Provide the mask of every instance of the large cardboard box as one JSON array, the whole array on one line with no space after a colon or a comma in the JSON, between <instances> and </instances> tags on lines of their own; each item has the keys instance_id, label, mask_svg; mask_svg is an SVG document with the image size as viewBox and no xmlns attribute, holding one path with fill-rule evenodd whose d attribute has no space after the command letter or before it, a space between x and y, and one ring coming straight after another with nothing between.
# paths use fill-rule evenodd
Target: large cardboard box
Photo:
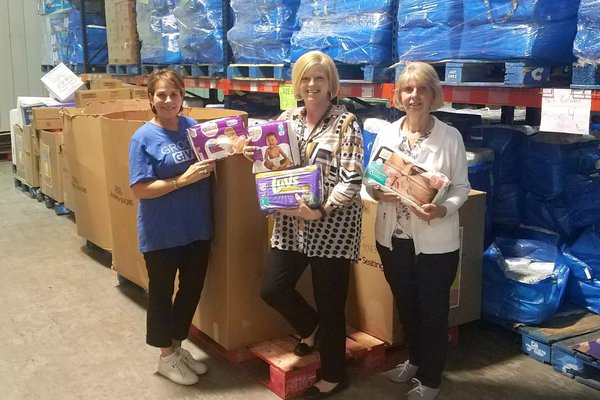
<instances>
[{"instance_id":1,"label":"large cardboard box","mask_svg":"<svg viewBox=\"0 0 600 400\"><path fill-rule=\"evenodd\" d=\"M85 109L75 108L63 109L64 150L68 158L69 180L65 185L70 185L71 192L70 207L75 213L78 234L98 246L111 252L112 246L112 236L106 188L106 164L104 158L100 119L101 114L126 110L141 110L149 108L148 101L126 100L109 102L96 103Z\"/></svg>"},{"instance_id":2,"label":"large cardboard box","mask_svg":"<svg viewBox=\"0 0 600 400\"><path fill-rule=\"evenodd\" d=\"M398 318L391 291L385 279L382 266L375 244L375 225L377 202L367 195L363 195L363 217L360 258L358 263L352 265L347 305L347 324L390 344L398 344L402 342L402 330ZM480 318L481 292L481 272L483 252L483 236L485 209L485 193L472 190L468 199L459 211L462 241L458 273L450 294L451 307L449 317L451 326L463 324Z\"/></svg>"},{"instance_id":3,"label":"large cardboard box","mask_svg":"<svg viewBox=\"0 0 600 400\"><path fill-rule=\"evenodd\" d=\"M42 193L59 203L64 203L64 196L62 180L62 171L60 151L63 140L63 135L62 131L50 131L42 130L40 133L40 181Z\"/></svg>"},{"instance_id":4,"label":"large cardboard box","mask_svg":"<svg viewBox=\"0 0 600 400\"><path fill-rule=\"evenodd\" d=\"M17 177L24 183L32 187L40 187L39 172L39 152L36 156L34 149L36 145L34 140L35 132L30 125L25 125L22 127L17 124L13 127L15 134L15 149L16 155Z\"/></svg>"},{"instance_id":5,"label":"large cardboard box","mask_svg":"<svg viewBox=\"0 0 600 400\"><path fill-rule=\"evenodd\" d=\"M107 36L109 60L109 64L126 64L124 65L138 64L138 40L136 19L135 6L135 0L106 0L105 5L107 28Z\"/></svg>"},{"instance_id":6,"label":"large cardboard box","mask_svg":"<svg viewBox=\"0 0 600 400\"><path fill-rule=\"evenodd\" d=\"M117 89L123 87L123 83L121 80L113 78L108 75L104 75L100 76L95 76L91 78L90 83L90 90L103 89Z\"/></svg>"},{"instance_id":7,"label":"large cardboard box","mask_svg":"<svg viewBox=\"0 0 600 400\"><path fill-rule=\"evenodd\" d=\"M131 99L131 94L129 88L119 88L115 89L107 89L87 90L77 91L75 94L75 101L77 107L87 107L92 104L97 103L110 101L117 100L122 100Z\"/></svg>"},{"instance_id":8,"label":"large cardboard box","mask_svg":"<svg viewBox=\"0 0 600 400\"><path fill-rule=\"evenodd\" d=\"M32 127L36 130L62 130L62 120L60 114L60 107L37 107L32 109Z\"/></svg>"}]
</instances>

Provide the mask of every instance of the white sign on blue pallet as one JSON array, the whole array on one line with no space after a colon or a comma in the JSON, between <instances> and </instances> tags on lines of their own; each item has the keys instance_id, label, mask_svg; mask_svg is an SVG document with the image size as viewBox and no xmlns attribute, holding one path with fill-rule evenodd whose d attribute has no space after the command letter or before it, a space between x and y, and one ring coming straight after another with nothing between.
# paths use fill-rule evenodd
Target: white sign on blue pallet
<instances>
[{"instance_id":1,"label":"white sign on blue pallet","mask_svg":"<svg viewBox=\"0 0 600 400\"><path fill-rule=\"evenodd\" d=\"M591 105L591 90L544 88L542 98L542 110L540 130L542 131L568 133L585 135L589 134Z\"/></svg>"}]
</instances>

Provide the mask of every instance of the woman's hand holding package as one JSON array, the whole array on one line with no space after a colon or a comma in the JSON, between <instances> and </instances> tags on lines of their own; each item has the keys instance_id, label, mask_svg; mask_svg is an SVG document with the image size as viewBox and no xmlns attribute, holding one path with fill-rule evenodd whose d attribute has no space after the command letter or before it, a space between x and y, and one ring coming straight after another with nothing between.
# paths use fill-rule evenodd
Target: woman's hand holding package
<instances>
[{"instance_id":1,"label":"woman's hand holding package","mask_svg":"<svg viewBox=\"0 0 600 400\"><path fill-rule=\"evenodd\" d=\"M383 201L396 202L401 201L401 197L395 193L381 190L381 189L379 185L375 185L372 190L372 194L374 199L378 201Z\"/></svg>"},{"instance_id":2,"label":"woman's hand holding package","mask_svg":"<svg viewBox=\"0 0 600 400\"><path fill-rule=\"evenodd\" d=\"M206 178L214 171L215 165L215 160L207 159L208 160L199 161L191 165L178 179L178 181L183 181L184 185L194 183Z\"/></svg>"},{"instance_id":3,"label":"woman's hand holding package","mask_svg":"<svg viewBox=\"0 0 600 400\"><path fill-rule=\"evenodd\" d=\"M447 215L447 210L445 206L433 204L425 204L420 207L409 206L410 210L420 219L428 222L436 218L443 218Z\"/></svg>"},{"instance_id":4,"label":"woman's hand holding package","mask_svg":"<svg viewBox=\"0 0 600 400\"><path fill-rule=\"evenodd\" d=\"M249 144L251 140L251 138L247 138L245 141L244 146L242 150L242 154L243 154L245 158L252 162L254 162L254 155L256 151L258 148L255 146L250 146Z\"/></svg>"},{"instance_id":5,"label":"woman's hand holding package","mask_svg":"<svg viewBox=\"0 0 600 400\"><path fill-rule=\"evenodd\" d=\"M298 207L291 209L279 209L278 212L283 215L301 218L307 220L316 220L321 219L322 216L320 211L317 209L313 209L307 206L300 196L296 195L296 199L298 203Z\"/></svg>"}]
</instances>

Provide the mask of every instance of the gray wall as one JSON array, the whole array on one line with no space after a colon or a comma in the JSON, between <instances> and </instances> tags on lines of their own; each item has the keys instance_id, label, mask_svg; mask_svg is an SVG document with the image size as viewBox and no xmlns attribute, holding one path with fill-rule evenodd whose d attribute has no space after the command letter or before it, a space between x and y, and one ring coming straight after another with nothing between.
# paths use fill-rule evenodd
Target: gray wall
<instances>
[{"instance_id":1,"label":"gray wall","mask_svg":"<svg viewBox=\"0 0 600 400\"><path fill-rule=\"evenodd\" d=\"M42 43L41 32L43 25L42 17L37 14L37 0L0 0L0 37L3 41L0 45L0 131L9 131L9 110L16 107L16 96L46 96L47 94L40 80L42 75L41 68L41 55Z\"/></svg>"}]
</instances>

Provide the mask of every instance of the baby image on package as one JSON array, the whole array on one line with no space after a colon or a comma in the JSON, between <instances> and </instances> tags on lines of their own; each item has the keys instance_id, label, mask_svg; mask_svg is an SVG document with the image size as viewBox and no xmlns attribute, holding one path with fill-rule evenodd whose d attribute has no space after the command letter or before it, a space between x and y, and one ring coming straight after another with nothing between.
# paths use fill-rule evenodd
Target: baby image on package
<instances>
[{"instance_id":1,"label":"baby image on package","mask_svg":"<svg viewBox=\"0 0 600 400\"><path fill-rule=\"evenodd\" d=\"M368 164L365 174L365 186L379 185L382 190L394 192L400 196L402 201L406 204L420 207L425 204L437 203L450 185L450 181L444 174L427 170L420 165L416 161L404 154L384 146L379 148L372 161Z\"/></svg>"},{"instance_id":2,"label":"baby image on package","mask_svg":"<svg viewBox=\"0 0 600 400\"><path fill-rule=\"evenodd\" d=\"M234 154L242 152L247 135L247 131L243 124L243 119L238 116L217 119L204 122L195 125L187 129L188 138L198 160L211 159L222 159Z\"/></svg>"},{"instance_id":3,"label":"baby image on package","mask_svg":"<svg viewBox=\"0 0 600 400\"><path fill-rule=\"evenodd\" d=\"M288 128L287 121L281 120L276 120L252 126L247 129L250 140L250 145L258 147L254 154L253 173L283 170L298 165L300 161L299 153L295 135L288 135Z\"/></svg>"},{"instance_id":4,"label":"baby image on package","mask_svg":"<svg viewBox=\"0 0 600 400\"><path fill-rule=\"evenodd\" d=\"M298 202L295 195L299 195L308 207L317 208L323 203L323 194L322 177L320 165L313 165L305 167L273 172L258 173L255 177L260 209L267 214L273 213L278 209L288 209L298 207Z\"/></svg>"}]
</instances>

